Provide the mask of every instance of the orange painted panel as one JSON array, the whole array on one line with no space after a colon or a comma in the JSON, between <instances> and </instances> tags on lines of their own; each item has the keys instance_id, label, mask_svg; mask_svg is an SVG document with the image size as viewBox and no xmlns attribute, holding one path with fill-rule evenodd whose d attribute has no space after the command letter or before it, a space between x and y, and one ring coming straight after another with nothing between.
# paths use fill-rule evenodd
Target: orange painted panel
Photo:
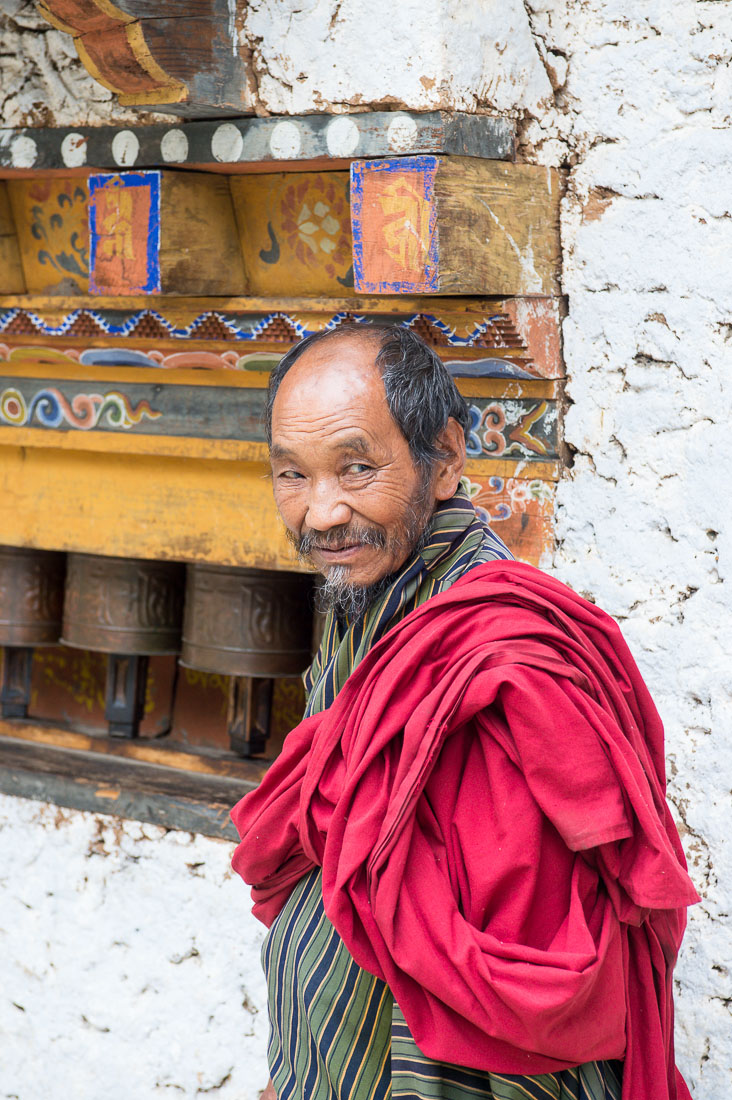
<instances>
[{"instance_id":1,"label":"orange painted panel","mask_svg":"<svg viewBox=\"0 0 732 1100\"><path fill-rule=\"evenodd\" d=\"M539 567L550 562L554 546L553 522L555 487L553 483L537 478L533 479L472 475L462 480L478 513L503 540L517 559Z\"/></svg>"},{"instance_id":2,"label":"orange painted panel","mask_svg":"<svg viewBox=\"0 0 732 1100\"><path fill-rule=\"evenodd\" d=\"M90 290L92 294L123 295L160 293L160 206L161 176L159 170L91 176L89 180Z\"/></svg>"},{"instance_id":3,"label":"orange painted panel","mask_svg":"<svg viewBox=\"0 0 732 1100\"><path fill-rule=\"evenodd\" d=\"M351 188L354 276L357 291L363 293L428 293L438 290L438 243L434 189L438 160L430 155L353 163L351 170Z\"/></svg>"}]
</instances>

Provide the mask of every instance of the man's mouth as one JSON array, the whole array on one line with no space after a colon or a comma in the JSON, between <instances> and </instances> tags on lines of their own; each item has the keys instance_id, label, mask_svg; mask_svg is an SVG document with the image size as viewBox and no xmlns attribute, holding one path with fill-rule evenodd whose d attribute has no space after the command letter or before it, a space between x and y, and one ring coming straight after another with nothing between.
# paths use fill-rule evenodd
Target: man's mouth
<instances>
[{"instance_id":1,"label":"man's mouth","mask_svg":"<svg viewBox=\"0 0 732 1100\"><path fill-rule=\"evenodd\" d=\"M336 562L337 561L346 561L353 557L361 550L365 548L363 543L355 542L357 543L346 543L334 545L320 545L316 544L312 549L311 553L317 554L326 561Z\"/></svg>"}]
</instances>

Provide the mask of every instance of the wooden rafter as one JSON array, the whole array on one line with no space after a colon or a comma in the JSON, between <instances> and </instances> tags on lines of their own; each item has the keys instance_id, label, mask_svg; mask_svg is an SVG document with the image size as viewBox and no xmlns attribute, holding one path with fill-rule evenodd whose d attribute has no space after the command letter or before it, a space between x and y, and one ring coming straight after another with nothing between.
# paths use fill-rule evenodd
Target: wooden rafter
<instances>
[{"instance_id":1,"label":"wooden rafter","mask_svg":"<svg viewBox=\"0 0 732 1100\"><path fill-rule=\"evenodd\" d=\"M187 97L186 85L168 74L155 59L147 43L141 21L108 0L39 0L39 9L48 22L63 32L71 35L82 63L93 78L120 97L120 103L127 105L178 103Z\"/></svg>"}]
</instances>

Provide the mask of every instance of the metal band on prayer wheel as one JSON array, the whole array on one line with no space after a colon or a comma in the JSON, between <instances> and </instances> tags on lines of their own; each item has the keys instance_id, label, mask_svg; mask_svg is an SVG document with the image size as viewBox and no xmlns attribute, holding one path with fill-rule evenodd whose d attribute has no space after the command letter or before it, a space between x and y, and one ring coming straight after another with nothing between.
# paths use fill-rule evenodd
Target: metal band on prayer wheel
<instances>
[{"instance_id":1,"label":"metal band on prayer wheel","mask_svg":"<svg viewBox=\"0 0 732 1100\"><path fill-rule=\"evenodd\" d=\"M57 644L60 635L64 587L65 555L57 552L2 546L0 550L0 645L28 647Z\"/></svg>"},{"instance_id":2,"label":"metal band on prayer wheel","mask_svg":"<svg viewBox=\"0 0 732 1100\"><path fill-rule=\"evenodd\" d=\"M114 654L149 655L178 653L180 646L184 582L184 567L180 564L69 553L63 617L63 642L70 646Z\"/></svg>"},{"instance_id":3,"label":"metal band on prayer wheel","mask_svg":"<svg viewBox=\"0 0 732 1100\"><path fill-rule=\"evenodd\" d=\"M312 619L310 596L311 578L300 574L198 564L188 566L181 665L222 674L271 678L299 675L310 662Z\"/></svg>"}]
</instances>

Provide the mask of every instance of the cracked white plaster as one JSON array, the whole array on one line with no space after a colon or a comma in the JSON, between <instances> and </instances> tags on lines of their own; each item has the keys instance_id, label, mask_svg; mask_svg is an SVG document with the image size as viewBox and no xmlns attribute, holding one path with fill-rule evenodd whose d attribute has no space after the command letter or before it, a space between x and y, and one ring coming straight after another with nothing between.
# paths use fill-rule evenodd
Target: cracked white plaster
<instances>
[{"instance_id":1,"label":"cracked white plaster","mask_svg":"<svg viewBox=\"0 0 732 1100\"><path fill-rule=\"evenodd\" d=\"M4 1048L0 1097L31 1100L152 1100L166 1095L195 1100L208 1093L222 1100L257 1100L269 1077L266 1064L267 1014L259 956L264 929L251 917L248 893L229 865L233 844L106 816L60 809L40 803L0 796L0 893L0 1026Z\"/></svg>"},{"instance_id":2,"label":"cracked white plaster","mask_svg":"<svg viewBox=\"0 0 732 1100\"><path fill-rule=\"evenodd\" d=\"M471 0L457 5L449 0L405 0L398 4L365 5L355 0L249 0L243 30L254 52L261 108L275 114L319 111L365 109L376 104L420 110L442 109L512 111L526 103L534 105L551 96L552 89L531 34L527 15L521 0Z\"/></svg>"},{"instance_id":3,"label":"cracked white plaster","mask_svg":"<svg viewBox=\"0 0 732 1100\"><path fill-rule=\"evenodd\" d=\"M574 451L574 466L558 487L556 574L619 619L666 725L670 797L703 904L693 909L677 973L677 1056L696 1100L715 1100L732 1092L731 964L732 848L729 831L732 758L732 518L725 481L732 464L732 285L728 276L732 242L732 154L730 76L732 57L732 4L682 2L671 7L660 2L528 0L534 30L547 56L556 52L567 60L565 80L547 111L528 111L522 122L521 153L527 159L570 169L562 210L563 284L569 302L563 343L570 401L564 436Z\"/></svg>"}]
</instances>

